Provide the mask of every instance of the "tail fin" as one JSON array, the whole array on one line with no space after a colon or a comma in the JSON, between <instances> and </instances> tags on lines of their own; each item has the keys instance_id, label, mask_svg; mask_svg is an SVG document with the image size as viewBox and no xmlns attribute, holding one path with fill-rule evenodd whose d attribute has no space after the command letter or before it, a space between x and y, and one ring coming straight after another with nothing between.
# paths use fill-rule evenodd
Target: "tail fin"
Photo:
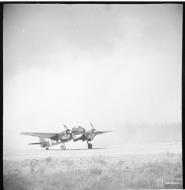
<instances>
[{"instance_id":1,"label":"tail fin","mask_svg":"<svg viewBox=\"0 0 185 190\"><path fill-rule=\"evenodd\" d=\"M40 143L45 142L45 138L43 137L39 137L39 141Z\"/></svg>"},{"instance_id":2,"label":"tail fin","mask_svg":"<svg viewBox=\"0 0 185 190\"><path fill-rule=\"evenodd\" d=\"M46 142L44 137L39 137L39 142L41 143L39 143L41 147L46 147L48 145L47 140Z\"/></svg>"}]
</instances>

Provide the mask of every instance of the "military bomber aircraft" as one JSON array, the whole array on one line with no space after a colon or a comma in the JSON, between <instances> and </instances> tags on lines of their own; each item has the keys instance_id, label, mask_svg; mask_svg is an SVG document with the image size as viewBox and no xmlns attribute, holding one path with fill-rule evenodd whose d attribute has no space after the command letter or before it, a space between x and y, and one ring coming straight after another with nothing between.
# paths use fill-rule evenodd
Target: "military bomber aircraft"
<instances>
[{"instance_id":1,"label":"military bomber aircraft","mask_svg":"<svg viewBox=\"0 0 185 190\"><path fill-rule=\"evenodd\" d=\"M26 135L39 137L39 142L37 143L30 143L30 145L39 145L47 150L49 149L49 147L56 145L61 144L61 149L65 150L66 148L65 143L71 141L69 140L73 140L73 142L80 141L78 140L86 141L88 146L88 149L92 149L93 148L91 143L90 143L94 138L95 136L99 134L103 134L112 131L97 131L93 126L90 122L92 129L88 130L80 126L77 127L73 127L72 130L68 129L66 125L63 124L66 130L63 131L59 133L39 133L27 132L23 132L20 134ZM48 139L47 141L45 140Z\"/></svg>"}]
</instances>

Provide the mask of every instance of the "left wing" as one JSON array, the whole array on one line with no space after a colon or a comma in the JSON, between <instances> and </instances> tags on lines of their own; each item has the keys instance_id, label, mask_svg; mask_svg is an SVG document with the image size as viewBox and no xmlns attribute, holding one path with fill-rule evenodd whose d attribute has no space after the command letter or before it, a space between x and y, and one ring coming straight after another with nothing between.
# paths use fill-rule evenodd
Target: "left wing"
<instances>
[{"instance_id":1,"label":"left wing","mask_svg":"<svg viewBox=\"0 0 185 190\"><path fill-rule=\"evenodd\" d=\"M40 137L45 138L56 139L57 138L59 134L57 133L37 133L27 132L23 132L20 134L26 135Z\"/></svg>"}]
</instances>

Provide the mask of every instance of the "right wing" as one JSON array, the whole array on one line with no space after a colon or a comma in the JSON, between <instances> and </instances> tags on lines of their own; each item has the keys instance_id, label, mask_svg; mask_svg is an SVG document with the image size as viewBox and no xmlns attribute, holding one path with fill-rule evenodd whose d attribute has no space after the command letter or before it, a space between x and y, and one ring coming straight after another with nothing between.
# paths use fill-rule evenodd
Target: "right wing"
<instances>
[{"instance_id":1,"label":"right wing","mask_svg":"<svg viewBox=\"0 0 185 190\"><path fill-rule=\"evenodd\" d=\"M53 140L57 140L58 139L58 135L60 134L56 133L37 133L27 132L23 132L20 134L26 135L39 137L53 139Z\"/></svg>"},{"instance_id":2,"label":"right wing","mask_svg":"<svg viewBox=\"0 0 185 190\"><path fill-rule=\"evenodd\" d=\"M111 131L97 131L95 132L97 136L97 134L104 134L109 132L113 132Z\"/></svg>"}]
</instances>

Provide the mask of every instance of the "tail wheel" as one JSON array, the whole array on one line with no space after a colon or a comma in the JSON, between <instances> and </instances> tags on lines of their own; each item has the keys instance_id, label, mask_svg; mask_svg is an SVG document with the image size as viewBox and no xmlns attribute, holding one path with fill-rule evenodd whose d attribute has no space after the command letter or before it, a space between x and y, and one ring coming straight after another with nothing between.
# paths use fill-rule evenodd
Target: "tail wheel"
<instances>
[{"instance_id":1,"label":"tail wheel","mask_svg":"<svg viewBox=\"0 0 185 190\"><path fill-rule=\"evenodd\" d=\"M65 148L67 147L63 144L59 147L63 150L67 149Z\"/></svg>"},{"instance_id":2,"label":"tail wheel","mask_svg":"<svg viewBox=\"0 0 185 190\"><path fill-rule=\"evenodd\" d=\"M92 149L92 144L91 143L87 143L88 145L88 149Z\"/></svg>"}]
</instances>

